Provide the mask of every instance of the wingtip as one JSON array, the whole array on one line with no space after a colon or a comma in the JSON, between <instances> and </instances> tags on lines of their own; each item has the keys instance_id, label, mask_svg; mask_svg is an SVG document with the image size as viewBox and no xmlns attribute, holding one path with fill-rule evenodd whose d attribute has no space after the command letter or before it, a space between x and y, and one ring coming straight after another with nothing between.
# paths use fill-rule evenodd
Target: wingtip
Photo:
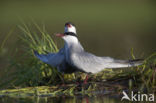
<instances>
[{"instance_id":1,"label":"wingtip","mask_svg":"<svg viewBox=\"0 0 156 103\"><path fill-rule=\"evenodd\" d=\"M135 59L131 60L128 61L132 62L143 61L145 60L143 59Z\"/></svg>"},{"instance_id":2,"label":"wingtip","mask_svg":"<svg viewBox=\"0 0 156 103\"><path fill-rule=\"evenodd\" d=\"M144 63L144 59L136 59L132 60L129 60L129 62L136 65L136 66L141 65Z\"/></svg>"}]
</instances>

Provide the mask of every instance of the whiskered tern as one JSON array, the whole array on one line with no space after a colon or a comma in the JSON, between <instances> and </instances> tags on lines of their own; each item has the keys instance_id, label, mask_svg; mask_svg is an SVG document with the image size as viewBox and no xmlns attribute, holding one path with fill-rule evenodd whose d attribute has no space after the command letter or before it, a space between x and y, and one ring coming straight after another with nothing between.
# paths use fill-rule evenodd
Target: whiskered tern
<instances>
[{"instance_id":1,"label":"whiskered tern","mask_svg":"<svg viewBox=\"0 0 156 103\"><path fill-rule=\"evenodd\" d=\"M52 67L56 67L58 70L59 71L65 73L71 73L77 71L81 71L87 73L97 73L107 68L122 68L136 66L141 65L143 62L144 61L140 59L132 60L120 60L114 59L110 57L100 57L95 55L91 53L86 52L79 41L77 36L76 27L71 23L69 22L65 24L65 32L63 33L56 34L56 36L61 37L64 41L65 42L64 47L60 49L58 53L39 54L38 52L34 51L35 56L43 62L48 64L52 66Z\"/></svg>"}]
</instances>

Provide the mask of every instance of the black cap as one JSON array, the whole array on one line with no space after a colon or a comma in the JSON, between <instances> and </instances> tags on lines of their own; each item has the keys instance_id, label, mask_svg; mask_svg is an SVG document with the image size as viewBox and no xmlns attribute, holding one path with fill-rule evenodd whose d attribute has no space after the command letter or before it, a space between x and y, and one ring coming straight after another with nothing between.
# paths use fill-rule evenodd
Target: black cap
<instances>
[{"instance_id":1,"label":"black cap","mask_svg":"<svg viewBox=\"0 0 156 103\"><path fill-rule=\"evenodd\" d=\"M66 24L65 22L65 26L67 26L69 24L74 25L72 26L76 26L71 22L67 22Z\"/></svg>"}]
</instances>

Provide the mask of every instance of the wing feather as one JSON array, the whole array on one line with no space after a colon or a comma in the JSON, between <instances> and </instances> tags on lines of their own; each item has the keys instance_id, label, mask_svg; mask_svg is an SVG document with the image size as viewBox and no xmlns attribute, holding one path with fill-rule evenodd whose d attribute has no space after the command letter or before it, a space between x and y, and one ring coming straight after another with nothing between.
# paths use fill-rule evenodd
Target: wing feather
<instances>
[{"instance_id":1,"label":"wing feather","mask_svg":"<svg viewBox=\"0 0 156 103\"><path fill-rule=\"evenodd\" d=\"M97 73L101 71L106 68L120 68L127 67L136 66L142 64L142 61L138 60L130 60L132 61L124 60L117 60L110 57L102 57L96 56L92 54L87 52L82 52L84 53L80 52L82 53L77 53L73 54L71 60L72 58L72 64L79 68L80 69L86 72L95 73Z\"/></svg>"},{"instance_id":2,"label":"wing feather","mask_svg":"<svg viewBox=\"0 0 156 103\"><path fill-rule=\"evenodd\" d=\"M48 64L54 67L56 67L61 64L64 60L65 59L64 56L64 51L63 53L64 49L63 47L62 49L59 49L61 50L57 53L52 53L44 54L40 54L36 51L34 51L35 56L43 62Z\"/></svg>"}]
</instances>

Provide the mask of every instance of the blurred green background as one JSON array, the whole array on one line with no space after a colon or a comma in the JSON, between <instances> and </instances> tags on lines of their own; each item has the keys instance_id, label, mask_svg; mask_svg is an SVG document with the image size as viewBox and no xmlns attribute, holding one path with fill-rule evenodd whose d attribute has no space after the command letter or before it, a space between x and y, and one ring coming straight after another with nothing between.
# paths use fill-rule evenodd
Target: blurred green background
<instances>
[{"instance_id":1,"label":"blurred green background","mask_svg":"<svg viewBox=\"0 0 156 103\"><path fill-rule=\"evenodd\" d=\"M131 59L131 53L130 55L131 48L134 48L134 53L137 58L145 58L151 54L156 51L156 8L155 1L149 0L125 0L127 1L120 0L116 1L114 0L88 1L90 0L84 1L71 1L67 0L63 1L45 0L32 0L34 1L28 0L1 0L0 3L0 45L6 36L10 31L13 31L11 35L0 52L0 75L4 70L8 63L8 57L14 55L16 48L21 49L20 47L21 43L18 42L18 36L21 33L17 25L21 24L19 17L22 18L27 24L31 23L30 18L33 18L41 27L44 23L47 31L52 35L55 33L62 32L64 31L64 26L65 22L71 21L76 25L79 39L86 50L100 56L109 56L120 59ZM54 37L54 39L57 43L59 47L63 47L63 40Z\"/></svg>"}]
</instances>

